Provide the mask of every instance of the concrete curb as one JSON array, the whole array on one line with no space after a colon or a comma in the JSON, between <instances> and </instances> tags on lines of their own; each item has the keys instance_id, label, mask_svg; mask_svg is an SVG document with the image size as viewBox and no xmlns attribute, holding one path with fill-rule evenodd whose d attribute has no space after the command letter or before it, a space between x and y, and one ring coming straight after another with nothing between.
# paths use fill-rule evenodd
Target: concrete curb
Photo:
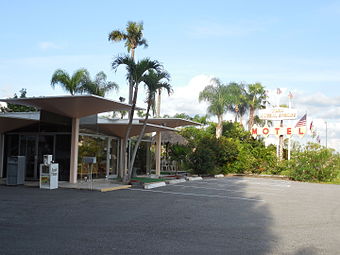
<instances>
[{"instance_id":1,"label":"concrete curb","mask_svg":"<svg viewBox=\"0 0 340 255\"><path fill-rule=\"evenodd\" d=\"M174 184L186 182L186 180L184 179L175 179L171 180L167 180L166 183L169 184Z\"/></svg>"},{"instance_id":2,"label":"concrete curb","mask_svg":"<svg viewBox=\"0 0 340 255\"><path fill-rule=\"evenodd\" d=\"M151 189L159 187L166 186L166 183L164 182L155 182L153 183L145 183L144 185L144 189Z\"/></svg>"},{"instance_id":3,"label":"concrete curb","mask_svg":"<svg viewBox=\"0 0 340 255\"><path fill-rule=\"evenodd\" d=\"M203 178L201 177L186 177L187 182L188 181L192 181L203 180Z\"/></svg>"},{"instance_id":4,"label":"concrete curb","mask_svg":"<svg viewBox=\"0 0 340 255\"><path fill-rule=\"evenodd\" d=\"M100 192L106 192L118 190L131 188L131 185L122 185L124 186L114 187L108 188L104 188L100 189Z\"/></svg>"}]
</instances>

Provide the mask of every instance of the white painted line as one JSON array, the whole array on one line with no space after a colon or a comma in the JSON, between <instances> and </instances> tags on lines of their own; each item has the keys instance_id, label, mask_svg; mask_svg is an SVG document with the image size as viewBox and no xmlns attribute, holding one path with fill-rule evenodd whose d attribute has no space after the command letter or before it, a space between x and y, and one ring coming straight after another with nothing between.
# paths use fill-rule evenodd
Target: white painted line
<instances>
[{"instance_id":1,"label":"white painted line","mask_svg":"<svg viewBox=\"0 0 340 255\"><path fill-rule=\"evenodd\" d=\"M225 191L239 193L245 193L250 194L248 193L255 194L268 194L268 192L259 192L255 191L241 190L227 189L211 188L195 186L187 185L182 185L178 184L174 186L178 186L186 188L190 188L203 189L208 190ZM276 189L274 190L281 191L282 191L282 189ZM270 189L273 190L275 189Z\"/></svg>"},{"instance_id":2,"label":"white painted line","mask_svg":"<svg viewBox=\"0 0 340 255\"><path fill-rule=\"evenodd\" d=\"M213 184L224 185L236 185L245 183L250 185L254 184L255 185L267 186L272 187L289 187L292 185L288 184L278 184L270 183L260 182L246 181L248 180L233 182L226 182L218 180L212 180L210 181L202 181L201 183Z\"/></svg>"},{"instance_id":3,"label":"white painted line","mask_svg":"<svg viewBox=\"0 0 340 255\"><path fill-rule=\"evenodd\" d=\"M137 191L152 192L156 193L169 194L187 196L205 197L216 198L222 198L238 200L243 200L261 202L265 202L264 200L260 199L251 198L241 197L231 196L213 195L202 194L190 193L172 192L168 191L152 190L134 189L129 189L127 190L133 191Z\"/></svg>"},{"instance_id":4,"label":"white painted line","mask_svg":"<svg viewBox=\"0 0 340 255\"><path fill-rule=\"evenodd\" d=\"M186 180L191 181L203 180L203 178L201 177L186 177Z\"/></svg>"},{"instance_id":5,"label":"white painted line","mask_svg":"<svg viewBox=\"0 0 340 255\"><path fill-rule=\"evenodd\" d=\"M186 182L186 180L184 179L172 179L174 180L170 180L166 181L166 183L171 185L174 184Z\"/></svg>"},{"instance_id":6,"label":"white painted line","mask_svg":"<svg viewBox=\"0 0 340 255\"><path fill-rule=\"evenodd\" d=\"M151 189L159 187L166 186L166 183L164 182L157 182L155 183L150 183L144 184L144 189Z\"/></svg>"},{"instance_id":7,"label":"white painted line","mask_svg":"<svg viewBox=\"0 0 340 255\"><path fill-rule=\"evenodd\" d=\"M243 187L241 188L247 189L256 188L260 188L268 191L272 190L273 191L284 191L286 187L281 187L264 186L261 187L257 186L253 185L255 186L247 185L249 186L239 186L242 184L226 184L210 183L211 185L221 187L221 188L225 187L234 188L232 187L238 188ZM202 183L201 181L200 183ZM208 182L207 184L209 184Z\"/></svg>"}]
</instances>

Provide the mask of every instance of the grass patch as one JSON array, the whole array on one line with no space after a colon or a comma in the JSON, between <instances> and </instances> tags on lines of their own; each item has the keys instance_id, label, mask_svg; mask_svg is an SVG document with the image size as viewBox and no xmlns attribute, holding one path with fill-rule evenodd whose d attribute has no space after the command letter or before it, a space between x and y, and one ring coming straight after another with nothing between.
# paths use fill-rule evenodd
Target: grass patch
<instances>
[{"instance_id":1,"label":"grass patch","mask_svg":"<svg viewBox=\"0 0 340 255\"><path fill-rule=\"evenodd\" d=\"M130 180L132 181L144 183L149 183L156 182L165 181L165 179L157 179L153 178L141 177L135 177Z\"/></svg>"}]
</instances>

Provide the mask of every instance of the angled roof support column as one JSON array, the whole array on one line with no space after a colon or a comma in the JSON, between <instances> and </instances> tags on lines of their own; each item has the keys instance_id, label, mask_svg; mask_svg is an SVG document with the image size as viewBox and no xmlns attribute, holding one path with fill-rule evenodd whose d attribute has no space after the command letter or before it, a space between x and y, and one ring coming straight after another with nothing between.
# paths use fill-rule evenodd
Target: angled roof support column
<instances>
[{"instance_id":1,"label":"angled roof support column","mask_svg":"<svg viewBox=\"0 0 340 255\"><path fill-rule=\"evenodd\" d=\"M155 156L156 161L155 168L155 174L159 176L161 173L161 137L162 135L160 131L159 131L157 132L156 133L155 139L156 143Z\"/></svg>"},{"instance_id":2,"label":"angled roof support column","mask_svg":"<svg viewBox=\"0 0 340 255\"><path fill-rule=\"evenodd\" d=\"M79 118L73 118L72 121L72 127L71 142L71 146L70 165L70 183L77 183L78 163L78 153L79 133Z\"/></svg>"},{"instance_id":3,"label":"angled roof support column","mask_svg":"<svg viewBox=\"0 0 340 255\"><path fill-rule=\"evenodd\" d=\"M0 134L0 179L4 177L3 174L3 165L4 149L4 136L1 132Z\"/></svg>"}]
</instances>

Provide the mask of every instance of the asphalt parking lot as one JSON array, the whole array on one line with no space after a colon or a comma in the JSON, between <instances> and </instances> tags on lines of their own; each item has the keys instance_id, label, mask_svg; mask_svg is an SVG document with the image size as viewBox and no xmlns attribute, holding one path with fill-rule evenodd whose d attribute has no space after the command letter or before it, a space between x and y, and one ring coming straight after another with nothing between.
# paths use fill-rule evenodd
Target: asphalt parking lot
<instances>
[{"instance_id":1,"label":"asphalt parking lot","mask_svg":"<svg viewBox=\"0 0 340 255\"><path fill-rule=\"evenodd\" d=\"M292 182L281 180L233 177L234 178L209 179L182 183L149 190L132 189L104 193L87 191L61 189L48 191L30 187L14 187L0 186L0 254L297 254L340 254L340 186Z\"/></svg>"}]
</instances>

